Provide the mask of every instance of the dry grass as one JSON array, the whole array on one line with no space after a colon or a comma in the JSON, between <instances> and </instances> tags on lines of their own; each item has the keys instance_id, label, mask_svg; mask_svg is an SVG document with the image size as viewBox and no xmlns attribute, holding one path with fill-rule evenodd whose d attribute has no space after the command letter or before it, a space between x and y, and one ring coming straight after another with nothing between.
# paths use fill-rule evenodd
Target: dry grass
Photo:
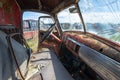
<instances>
[{"instance_id":1,"label":"dry grass","mask_svg":"<svg viewBox=\"0 0 120 80\"><path fill-rule=\"evenodd\" d=\"M33 53L37 51L38 45L38 34L35 34L32 39L26 40L29 46L33 51Z\"/></svg>"}]
</instances>

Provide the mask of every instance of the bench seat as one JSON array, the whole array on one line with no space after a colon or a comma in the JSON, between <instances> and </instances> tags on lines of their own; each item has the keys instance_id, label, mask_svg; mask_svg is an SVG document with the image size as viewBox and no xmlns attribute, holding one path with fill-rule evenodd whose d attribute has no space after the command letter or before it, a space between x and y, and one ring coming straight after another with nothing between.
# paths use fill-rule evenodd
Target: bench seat
<instances>
[{"instance_id":1,"label":"bench seat","mask_svg":"<svg viewBox=\"0 0 120 80\"><path fill-rule=\"evenodd\" d=\"M65 68L59 60L55 54L52 50L46 48L42 48L39 53L35 54L32 55L36 58L34 59L32 59L31 62L36 65L36 64L44 67L41 69L41 73L43 77L43 80L74 80L72 77Z\"/></svg>"}]
</instances>

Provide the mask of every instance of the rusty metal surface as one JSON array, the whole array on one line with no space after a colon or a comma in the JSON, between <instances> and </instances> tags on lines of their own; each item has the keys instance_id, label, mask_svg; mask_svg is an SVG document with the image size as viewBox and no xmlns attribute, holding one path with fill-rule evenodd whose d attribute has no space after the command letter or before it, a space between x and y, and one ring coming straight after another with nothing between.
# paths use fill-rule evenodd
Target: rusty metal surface
<instances>
[{"instance_id":1,"label":"rusty metal surface","mask_svg":"<svg viewBox=\"0 0 120 80\"><path fill-rule=\"evenodd\" d=\"M55 51L56 55L59 55L59 49L60 47L57 42L51 42L45 41L47 42L43 42L40 46L52 49Z\"/></svg>"},{"instance_id":2,"label":"rusty metal surface","mask_svg":"<svg viewBox=\"0 0 120 80\"><path fill-rule=\"evenodd\" d=\"M59 8L57 11L56 9L61 3L65 2L65 3L62 7L64 8L66 4L68 7L68 4L74 4L72 3L77 1L75 0L0 0L0 25L11 24L13 24L15 27L20 28L21 24L21 14L22 12L20 11L27 10L34 10L38 11L51 12L51 14L54 9L56 10L53 12L60 11Z\"/></svg>"},{"instance_id":3,"label":"rusty metal surface","mask_svg":"<svg viewBox=\"0 0 120 80\"><path fill-rule=\"evenodd\" d=\"M74 1L74 3L78 0L16 0L19 5L22 11L23 10L29 10L27 9L31 10L29 9L36 10L47 12L52 12L55 8L59 8L57 7L62 3L66 2L66 4L64 4L64 6L70 4L69 3L69 1L71 5ZM72 3L71 4L71 2L72 2ZM69 4L67 4L67 3L68 3ZM26 7L26 5L27 5L27 6Z\"/></svg>"},{"instance_id":4,"label":"rusty metal surface","mask_svg":"<svg viewBox=\"0 0 120 80\"><path fill-rule=\"evenodd\" d=\"M38 10L42 4L42 10L44 11L48 11L49 12L50 11L63 1L66 1L64 0L16 0L20 6L22 10L23 8L24 10L27 9L33 9ZM27 5L27 6L26 7L26 5Z\"/></svg>"},{"instance_id":5,"label":"rusty metal surface","mask_svg":"<svg viewBox=\"0 0 120 80\"><path fill-rule=\"evenodd\" d=\"M67 38L68 41L69 39L69 41L74 43L78 45L79 47L78 51L77 52L74 50L75 53L79 55L77 56L81 59L99 75L105 80L118 80L120 79L120 75L118 75L120 72L120 66L119 68L120 64L118 62L100 53L90 48L79 42L78 42L75 40L71 38ZM68 48L70 51L72 50Z\"/></svg>"},{"instance_id":6,"label":"rusty metal surface","mask_svg":"<svg viewBox=\"0 0 120 80\"><path fill-rule=\"evenodd\" d=\"M34 10L44 11L49 12L51 11L62 2L66 0L41 0L41 1L39 0L0 0L0 19L1 17L0 22L0 24L3 25L8 24L12 24L17 27L20 28L21 18L21 10L31 9ZM40 8L41 4L42 6L40 10ZM17 3L15 2L17 1Z\"/></svg>"},{"instance_id":7,"label":"rusty metal surface","mask_svg":"<svg viewBox=\"0 0 120 80\"><path fill-rule=\"evenodd\" d=\"M87 46L93 49L94 49L99 52L107 56L108 56L113 59L119 62L120 62L120 52L106 44L103 43L99 41L94 38L93 38L88 35L75 33L76 32L66 32L65 34L64 32L63 40L66 45L72 44L67 40L65 40L69 37ZM73 46L75 45L70 45Z\"/></svg>"},{"instance_id":8,"label":"rusty metal surface","mask_svg":"<svg viewBox=\"0 0 120 80\"><path fill-rule=\"evenodd\" d=\"M0 25L6 25L4 24L8 25L6 24L12 24L17 27L19 28L20 26L20 18L21 14L20 16L20 10L17 5L15 1L13 0L0 0Z\"/></svg>"}]
</instances>

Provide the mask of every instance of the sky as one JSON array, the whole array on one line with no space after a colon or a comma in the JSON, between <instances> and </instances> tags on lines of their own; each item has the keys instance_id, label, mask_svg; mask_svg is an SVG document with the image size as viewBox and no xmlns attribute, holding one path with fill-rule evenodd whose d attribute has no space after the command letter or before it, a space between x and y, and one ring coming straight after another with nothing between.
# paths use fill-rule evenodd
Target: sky
<instances>
[{"instance_id":1,"label":"sky","mask_svg":"<svg viewBox=\"0 0 120 80\"><path fill-rule=\"evenodd\" d=\"M79 4L80 6L81 11L83 15L84 21L90 23L97 23L95 22L104 23L120 23L120 0L80 0Z\"/></svg>"},{"instance_id":2,"label":"sky","mask_svg":"<svg viewBox=\"0 0 120 80\"><path fill-rule=\"evenodd\" d=\"M49 16L46 14L35 12L34 12L27 11L23 13L23 20L30 19L39 20L37 19L41 16Z\"/></svg>"},{"instance_id":3,"label":"sky","mask_svg":"<svg viewBox=\"0 0 120 80\"><path fill-rule=\"evenodd\" d=\"M81 11L85 22L88 23L99 23L97 22L102 23L120 23L120 0L80 0L79 4L80 6ZM38 20L38 17L43 15L45 14L30 12L26 12L23 14L23 18L24 20L27 19L31 19ZM68 13L65 11L61 13L59 17L60 19L61 17L61 21L67 22L70 18L69 17L69 13ZM75 22L79 22L80 18L79 20L79 16L72 15L71 21L74 23ZM67 18L63 18L66 16L67 16Z\"/></svg>"},{"instance_id":4,"label":"sky","mask_svg":"<svg viewBox=\"0 0 120 80\"><path fill-rule=\"evenodd\" d=\"M113 9L114 12L118 12L119 11L120 13L120 0L80 0L80 2L79 3L82 10L83 11L90 12L88 11L99 12L111 12Z\"/></svg>"}]
</instances>

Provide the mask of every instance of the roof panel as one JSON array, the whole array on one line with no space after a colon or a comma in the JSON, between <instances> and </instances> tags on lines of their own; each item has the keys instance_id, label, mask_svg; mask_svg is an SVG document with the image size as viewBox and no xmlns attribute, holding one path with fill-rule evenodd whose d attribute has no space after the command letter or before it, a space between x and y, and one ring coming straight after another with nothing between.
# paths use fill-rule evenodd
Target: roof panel
<instances>
[{"instance_id":1,"label":"roof panel","mask_svg":"<svg viewBox=\"0 0 120 80\"><path fill-rule=\"evenodd\" d=\"M42 5L42 6L41 10L44 11L49 12L53 10L57 5L66 0L15 0L17 1L19 5L22 10L29 9L33 9L38 10L40 6ZM40 3L39 4L39 2L40 2ZM40 4L41 2L41 5Z\"/></svg>"}]
</instances>

